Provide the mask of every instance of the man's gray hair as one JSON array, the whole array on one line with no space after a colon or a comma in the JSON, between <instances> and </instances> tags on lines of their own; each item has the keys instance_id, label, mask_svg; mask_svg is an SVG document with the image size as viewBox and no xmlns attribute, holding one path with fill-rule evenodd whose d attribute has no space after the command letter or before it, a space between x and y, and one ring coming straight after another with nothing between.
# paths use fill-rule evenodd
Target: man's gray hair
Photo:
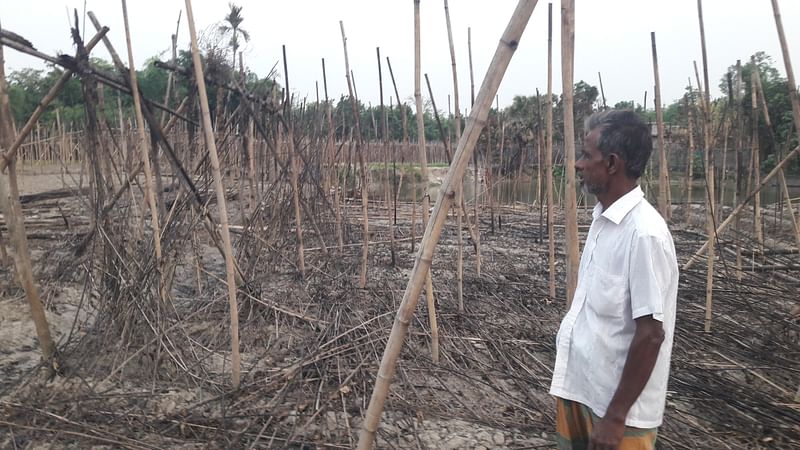
<instances>
[{"instance_id":1,"label":"man's gray hair","mask_svg":"<svg viewBox=\"0 0 800 450\"><path fill-rule=\"evenodd\" d=\"M585 120L584 129L589 133L598 128L601 130L598 140L598 148L604 157L608 157L611 153L615 153L625 162L626 174L635 179L641 178L652 151L652 140L650 128L637 114L629 110L608 110L594 113Z\"/></svg>"}]
</instances>

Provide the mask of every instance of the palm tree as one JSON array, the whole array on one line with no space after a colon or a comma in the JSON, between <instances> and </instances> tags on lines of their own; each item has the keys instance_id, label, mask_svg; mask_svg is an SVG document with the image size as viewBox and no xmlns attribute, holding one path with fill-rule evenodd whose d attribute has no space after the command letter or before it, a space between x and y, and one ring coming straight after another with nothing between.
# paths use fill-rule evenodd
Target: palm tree
<instances>
[{"instance_id":1,"label":"palm tree","mask_svg":"<svg viewBox=\"0 0 800 450\"><path fill-rule=\"evenodd\" d=\"M223 24L219 26L219 31L224 34L231 34L230 44L233 50L233 71L236 72L236 66L235 64L237 51L239 46L239 34L247 43L251 37L246 30L239 28L244 19L241 14L242 7L238 6L231 2L229 5L230 11L226 16Z\"/></svg>"}]
</instances>

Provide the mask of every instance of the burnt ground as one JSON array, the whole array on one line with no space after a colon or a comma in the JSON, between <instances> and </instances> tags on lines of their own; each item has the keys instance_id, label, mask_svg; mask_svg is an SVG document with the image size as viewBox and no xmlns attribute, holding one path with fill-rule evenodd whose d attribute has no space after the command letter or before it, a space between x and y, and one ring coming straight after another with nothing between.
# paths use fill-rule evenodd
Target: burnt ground
<instances>
[{"instance_id":1,"label":"burnt ground","mask_svg":"<svg viewBox=\"0 0 800 450\"><path fill-rule=\"evenodd\" d=\"M32 201L25 205L38 277L61 354L61 375L45 377L23 294L13 284L8 270L0 278L0 448L99 448L350 448L355 445L385 344L413 264L408 204L398 214L396 265L392 266L385 209L378 204L372 206L370 264L366 289L357 288L360 250L359 205L350 203L344 252L336 252L330 220L317 223L331 250L326 257L314 230L306 230L306 279L296 276L294 242L274 243L244 229L234 235L247 280L238 301L243 365L241 388L230 389L230 346L223 260L199 226L187 237L176 231L176 245L167 248L176 263L170 301L160 304L146 235L120 241L113 233L79 257L74 250L86 228L85 207L76 197ZM458 311L455 269L456 247L454 220L449 220L436 253L432 270L442 355L438 364L431 360L428 313L424 298L418 304L396 371L378 437L378 448L554 448L554 406L548 390L554 358L554 338L564 309L563 228L556 227L558 298L549 299L546 237L540 230L538 211L519 206L500 210L503 225L491 233L486 212L481 221L481 275L477 274L473 246L464 230L464 312ZM729 248L737 236L744 247L744 273L738 278L732 253L723 250L714 281L714 315L711 333L704 332L706 270L703 261L681 275L676 336L665 420L659 435L659 448L800 448L800 406L794 398L800 379L800 323L788 314L798 297L798 254L787 250L786 240L770 241L772 252L754 253L752 239L730 233L721 239L721 248ZM682 225L677 207L673 230L681 264L702 245L702 224ZM589 226L589 213L579 213L582 235ZM785 232L768 228L768 237Z\"/></svg>"}]
</instances>

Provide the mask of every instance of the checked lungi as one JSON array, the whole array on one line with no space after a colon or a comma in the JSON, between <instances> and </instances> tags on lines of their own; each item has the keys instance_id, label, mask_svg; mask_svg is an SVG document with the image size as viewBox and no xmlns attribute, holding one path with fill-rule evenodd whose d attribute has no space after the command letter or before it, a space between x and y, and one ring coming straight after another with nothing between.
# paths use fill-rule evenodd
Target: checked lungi
<instances>
[{"instance_id":1,"label":"checked lungi","mask_svg":"<svg viewBox=\"0 0 800 450\"><path fill-rule=\"evenodd\" d=\"M601 418L593 413L590 408L580 403L556 397L557 405L556 427L559 450L583 450L587 448L593 427ZM657 436L657 428L644 429L631 427L626 427L623 439L618 448L620 450L654 450Z\"/></svg>"}]
</instances>

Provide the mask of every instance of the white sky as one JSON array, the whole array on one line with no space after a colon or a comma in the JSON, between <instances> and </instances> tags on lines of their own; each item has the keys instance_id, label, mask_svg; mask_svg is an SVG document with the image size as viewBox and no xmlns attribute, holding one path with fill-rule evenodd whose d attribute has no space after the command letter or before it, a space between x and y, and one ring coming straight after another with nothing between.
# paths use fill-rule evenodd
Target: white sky
<instances>
[{"instance_id":1,"label":"white sky","mask_svg":"<svg viewBox=\"0 0 800 450\"><path fill-rule=\"evenodd\" d=\"M291 88L296 96L314 101L316 80L322 90L321 57L326 60L330 98L347 92L339 19L345 21L350 64L355 76L359 98L365 103L379 104L376 47L380 47L383 60L385 103L393 93L384 57L390 56L401 97L409 100L413 95L413 0L302 0L278 1L238 0L244 19L242 26L252 37L244 49L246 66L263 77L281 58L281 45L286 44ZM696 0L576 0L575 82L582 79L599 88L597 72L601 72L608 104L623 100L643 101L644 92L648 90L648 107L653 108L653 73L649 32L656 31L663 103L667 104L681 96L690 76L694 85L693 59L702 67ZM761 49L771 55L781 74L785 73L770 0L705 0L703 4L712 95L720 95L717 86L727 67ZM467 28L471 27L476 92L516 3L510 0L451 0L449 5L454 35L462 110L469 104ZM39 50L50 54L75 52L70 40L67 8L84 9L83 0L1 0L0 19L3 27L29 39ZM539 1L499 91L500 106L509 105L514 95L534 95L537 87L543 95L546 90L547 1ZM128 0L133 47L137 68L149 57L159 54L166 60L179 11L186 7L183 0ZM429 74L439 110L447 112L447 95L452 92L452 75L442 0L421 0L422 43L422 71ZM123 56L125 47L121 2L112 0L86 0L87 10L95 11L100 21L111 28L109 38ZM778 0L796 73L800 59L800 0ZM195 0L193 4L196 26L200 31L223 19L229 9L227 0ZM560 1L553 4L554 92L560 93ZM6 48L6 72L25 67L44 67L35 59ZM179 35L179 48L188 48L188 29L184 10ZM110 59L101 44L92 55ZM93 29L88 22L86 34L93 35ZM428 96L423 77L423 96ZM282 63L277 66L282 76Z\"/></svg>"}]
</instances>

